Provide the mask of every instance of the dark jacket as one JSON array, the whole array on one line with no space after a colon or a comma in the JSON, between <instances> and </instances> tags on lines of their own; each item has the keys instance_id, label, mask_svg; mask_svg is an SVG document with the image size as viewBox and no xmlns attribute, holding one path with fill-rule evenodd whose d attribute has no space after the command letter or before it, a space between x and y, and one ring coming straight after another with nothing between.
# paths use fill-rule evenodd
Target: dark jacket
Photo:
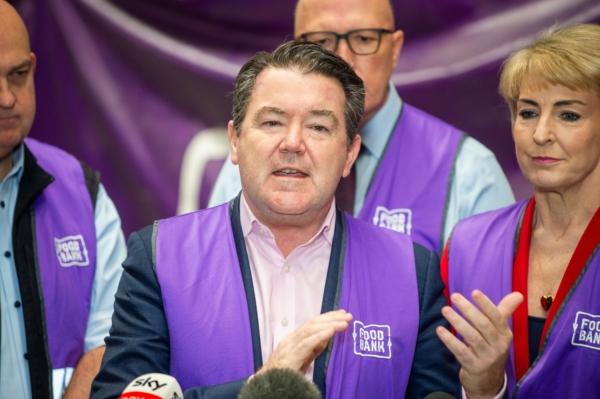
<instances>
[{"instance_id":1,"label":"dark jacket","mask_svg":"<svg viewBox=\"0 0 600 399\"><path fill-rule=\"evenodd\" d=\"M19 186L12 230L14 256L23 311L27 350L26 356L28 360L32 393L32 398L52 398L52 370L46 341L45 324L42 293L36 261L34 244L33 207L35 201L48 185L55 179L37 164L36 158L24 144L24 165L23 174ZM87 187L92 203L95 204L97 194L99 186L99 174L86 165L82 164Z\"/></svg>"},{"instance_id":2,"label":"dark jacket","mask_svg":"<svg viewBox=\"0 0 600 399\"><path fill-rule=\"evenodd\" d=\"M140 375L151 372L168 374L170 369L169 333L164 311L160 287L156 276L153 255L153 231L151 226L131 235L128 244L128 256L124 264L124 272L117 292L110 336L106 338L107 347L100 372L93 383L92 398L115 398L120 395L128 383ZM411 398L422 398L432 391L453 392L458 392L458 368L450 353L436 336L435 327L446 324L440 311L446 303L439 271L438 256L415 243L414 248L418 283L420 312L419 331L406 397ZM245 379L216 386L192 388L186 391L185 398L237 398Z\"/></svg>"}]
</instances>

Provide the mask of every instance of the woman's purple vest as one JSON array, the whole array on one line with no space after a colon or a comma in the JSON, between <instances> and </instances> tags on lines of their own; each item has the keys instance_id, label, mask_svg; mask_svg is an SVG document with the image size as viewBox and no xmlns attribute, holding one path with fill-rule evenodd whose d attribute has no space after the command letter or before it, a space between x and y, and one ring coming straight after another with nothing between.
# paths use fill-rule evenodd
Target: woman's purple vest
<instances>
[{"instance_id":1,"label":"woman's purple vest","mask_svg":"<svg viewBox=\"0 0 600 399\"><path fill-rule=\"evenodd\" d=\"M93 205L86 185L82 167L78 160L58 148L27 138L25 144L35 157L40 167L50 174L54 179L37 198L33 204L33 221L35 228L35 254L43 296L47 342L52 368L75 367L84 352L84 341L90 307L91 291L95 272L96 256L96 240Z\"/></svg>"},{"instance_id":2,"label":"woman's purple vest","mask_svg":"<svg viewBox=\"0 0 600 399\"><path fill-rule=\"evenodd\" d=\"M510 351L506 367L508 379L508 391L511 397L526 398L562 398L599 397L598 382L600 378L600 295L598 291L600 284L600 252L597 248L559 309L543 342L538 357L520 381L515 381L514 346ZM458 223L449 241L449 262L448 279L449 293L458 292L468 296L473 289L481 289L495 304L512 291L513 265L521 220L526 205L524 201L502 209L470 217Z\"/></svg>"},{"instance_id":3,"label":"woman's purple vest","mask_svg":"<svg viewBox=\"0 0 600 399\"><path fill-rule=\"evenodd\" d=\"M465 134L448 124L404 103L401 115L370 185L362 208L358 217L373 224L411 235L414 241L439 254L442 248L447 204L454 171L454 163Z\"/></svg>"},{"instance_id":4,"label":"woman's purple vest","mask_svg":"<svg viewBox=\"0 0 600 399\"><path fill-rule=\"evenodd\" d=\"M222 384L247 377L255 372L255 357L261 346L253 346L251 314L237 252L229 204L160 221L155 230L155 263L170 335L171 371L184 388ZM419 323L419 304L412 242L405 236L346 217L345 222L345 245L341 251L342 261L336 292L336 308L342 308L352 313L353 321L346 332L337 334L329 349L325 380L327 398L373 397L382 398L403 398L411 370Z\"/></svg>"}]
</instances>

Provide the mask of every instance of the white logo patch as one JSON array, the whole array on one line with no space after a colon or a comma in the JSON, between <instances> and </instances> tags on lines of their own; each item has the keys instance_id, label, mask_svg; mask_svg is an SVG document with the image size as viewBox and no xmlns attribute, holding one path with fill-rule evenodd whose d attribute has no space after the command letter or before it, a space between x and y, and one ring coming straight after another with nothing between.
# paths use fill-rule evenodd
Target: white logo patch
<instances>
[{"instance_id":1,"label":"white logo patch","mask_svg":"<svg viewBox=\"0 0 600 399\"><path fill-rule=\"evenodd\" d=\"M388 209L382 206L378 206L375 211L375 214L373 218L373 224L377 226L393 230L407 235L411 235L412 225L412 213L411 209L405 208Z\"/></svg>"},{"instance_id":2,"label":"white logo patch","mask_svg":"<svg viewBox=\"0 0 600 399\"><path fill-rule=\"evenodd\" d=\"M600 350L600 315L594 315L586 312L578 311L576 314L575 320L573 324L573 328L572 345L596 350Z\"/></svg>"},{"instance_id":3,"label":"white logo patch","mask_svg":"<svg viewBox=\"0 0 600 399\"><path fill-rule=\"evenodd\" d=\"M392 344L391 339L390 326L374 324L364 325L360 320L355 320L353 324L353 330L354 354L359 356L368 357L388 359L392 358L391 349Z\"/></svg>"},{"instance_id":4,"label":"white logo patch","mask_svg":"<svg viewBox=\"0 0 600 399\"><path fill-rule=\"evenodd\" d=\"M88 252L82 235L74 235L72 236L68 236L61 238L54 238L56 253L58 259L61 266L65 267L78 266L88 266L89 264Z\"/></svg>"}]
</instances>

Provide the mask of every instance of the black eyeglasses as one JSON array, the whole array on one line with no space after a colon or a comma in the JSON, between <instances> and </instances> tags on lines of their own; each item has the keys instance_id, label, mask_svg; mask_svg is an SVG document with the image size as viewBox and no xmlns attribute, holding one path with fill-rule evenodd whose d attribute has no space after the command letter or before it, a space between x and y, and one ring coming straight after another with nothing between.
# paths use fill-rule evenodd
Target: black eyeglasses
<instances>
[{"instance_id":1,"label":"black eyeglasses","mask_svg":"<svg viewBox=\"0 0 600 399\"><path fill-rule=\"evenodd\" d=\"M358 29L351 30L343 34L329 31L309 32L301 34L299 39L317 44L328 50L335 52L341 39L346 40L348 46L352 52L358 55L367 55L376 53L380 47L382 35L394 33L392 30L384 29Z\"/></svg>"}]
</instances>

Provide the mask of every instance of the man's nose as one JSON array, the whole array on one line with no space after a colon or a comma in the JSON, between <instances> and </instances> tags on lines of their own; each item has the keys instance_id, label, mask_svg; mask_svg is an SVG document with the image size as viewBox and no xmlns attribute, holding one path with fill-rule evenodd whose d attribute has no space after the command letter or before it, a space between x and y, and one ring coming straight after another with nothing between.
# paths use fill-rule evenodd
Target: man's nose
<instances>
[{"instance_id":1,"label":"man's nose","mask_svg":"<svg viewBox=\"0 0 600 399\"><path fill-rule=\"evenodd\" d=\"M291 125L286 131L280 145L280 149L282 152L293 153L303 153L306 149L302 128L301 126Z\"/></svg>"},{"instance_id":2,"label":"man's nose","mask_svg":"<svg viewBox=\"0 0 600 399\"><path fill-rule=\"evenodd\" d=\"M10 109L14 107L16 101L16 97L9 85L6 79L0 79L0 108Z\"/></svg>"},{"instance_id":3,"label":"man's nose","mask_svg":"<svg viewBox=\"0 0 600 399\"><path fill-rule=\"evenodd\" d=\"M354 67L354 57L355 55L351 49L348 43L348 38L341 38L338 43L337 49L336 49L335 53L347 62L353 69Z\"/></svg>"}]
</instances>

